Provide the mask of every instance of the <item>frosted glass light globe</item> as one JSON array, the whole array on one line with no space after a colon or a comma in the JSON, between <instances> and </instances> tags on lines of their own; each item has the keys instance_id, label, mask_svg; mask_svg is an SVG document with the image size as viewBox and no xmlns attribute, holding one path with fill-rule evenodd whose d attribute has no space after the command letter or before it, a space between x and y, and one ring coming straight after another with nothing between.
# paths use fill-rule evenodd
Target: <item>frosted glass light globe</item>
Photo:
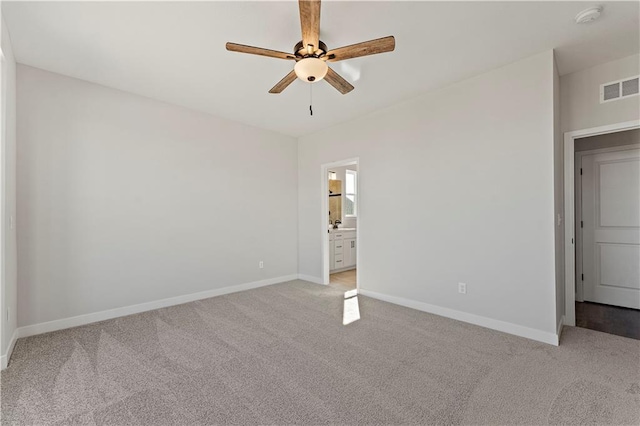
<instances>
[{"instance_id":1,"label":"frosted glass light globe","mask_svg":"<svg viewBox=\"0 0 640 426\"><path fill-rule=\"evenodd\" d=\"M316 82L322 80L326 76L328 69L327 64L322 60L317 58L309 57L298 61L294 67L295 72L298 78L306 82Z\"/></svg>"}]
</instances>

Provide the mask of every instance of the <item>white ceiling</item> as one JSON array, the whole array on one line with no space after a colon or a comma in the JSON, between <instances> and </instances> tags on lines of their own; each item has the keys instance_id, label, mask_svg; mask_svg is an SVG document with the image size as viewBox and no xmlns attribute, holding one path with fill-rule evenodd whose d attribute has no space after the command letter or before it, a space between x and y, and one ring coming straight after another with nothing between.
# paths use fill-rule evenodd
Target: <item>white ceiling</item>
<instances>
[{"instance_id":1,"label":"white ceiling","mask_svg":"<svg viewBox=\"0 0 640 426\"><path fill-rule=\"evenodd\" d=\"M313 85L314 116L309 116L309 86L298 80L280 95L268 95L268 90L293 68L293 62L225 51L225 42L230 41L289 52L301 37L297 3L290 2L3 2L3 9L18 62L295 136L310 133L503 65L549 49L555 49L560 73L565 74L640 52L639 2L605 2L602 19L587 25L577 25L572 22L576 13L595 4L591 2L323 2L321 17L321 39L331 48L389 35L396 36L396 48L394 52L336 63L331 65L356 87L351 93L343 96L324 81Z\"/></svg>"}]
</instances>

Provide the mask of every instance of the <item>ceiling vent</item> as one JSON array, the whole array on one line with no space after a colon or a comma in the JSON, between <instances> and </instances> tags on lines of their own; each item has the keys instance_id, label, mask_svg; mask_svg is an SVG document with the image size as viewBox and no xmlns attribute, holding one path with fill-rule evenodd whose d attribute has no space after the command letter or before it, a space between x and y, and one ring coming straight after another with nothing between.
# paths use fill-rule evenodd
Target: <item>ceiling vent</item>
<instances>
[{"instance_id":1,"label":"ceiling vent","mask_svg":"<svg viewBox=\"0 0 640 426\"><path fill-rule=\"evenodd\" d=\"M629 97L639 95L639 86L640 76L636 76L629 78L607 83L600 85L600 103L603 103L618 100Z\"/></svg>"}]
</instances>

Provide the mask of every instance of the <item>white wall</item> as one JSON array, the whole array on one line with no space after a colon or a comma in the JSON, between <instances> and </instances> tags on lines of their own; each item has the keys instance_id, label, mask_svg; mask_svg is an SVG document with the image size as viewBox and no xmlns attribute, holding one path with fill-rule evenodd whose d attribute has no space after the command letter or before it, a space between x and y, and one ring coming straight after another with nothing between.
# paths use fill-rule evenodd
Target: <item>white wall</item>
<instances>
[{"instance_id":1,"label":"white wall","mask_svg":"<svg viewBox=\"0 0 640 426\"><path fill-rule=\"evenodd\" d=\"M599 88L601 84L640 74L640 55L636 54L622 59L602 64L588 69L565 75L560 78L561 96L561 116L563 132L578 130L629 121L636 120L640 117L640 98L632 97L602 104L599 103Z\"/></svg>"},{"instance_id":2,"label":"white wall","mask_svg":"<svg viewBox=\"0 0 640 426\"><path fill-rule=\"evenodd\" d=\"M17 272L16 229L10 226L11 217L16 217L16 65L12 50L10 36L3 19L0 19L1 27L2 68L1 102L0 110L2 118L0 163L1 181L1 211L0 230L2 243L1 252L2 269L0 302L1 314L1 336L0 343L3 368L7 361L17 323Z\"/></svg>"},{"instance_id":3,"label":"white wall","mask_svg":"<svg viewBox=\"0 0 640 426\"><path fill-rule=\"evenodd\" d=\"M554 253L554 138L553 53L549 51L424 95L401 104L300 139L299 145L299 274L322 277L321 212L321 164L359 156L360 201L361 213L358 219L360 261L358 269L362 290L428 304L452 312L471 314L457 317L482 319L483 324L499 327L507 323L510 330L546 341L556 334L556 299ZM467 283L467 295L457 294L458 281ZM401 200L404 212L397 212L397 200Z\"/></svg>"},{"instance_id":4,"label":"white wall","mask_svg":"<svg viewBox=\"0 0 640 426\"><path fill-rule=\"evenodd\" d=\"M297 168L297 145L295 139L79 80L20 65L18 69L18 173L19 327L68 317L297 273ZM258 260L264 260L265 269L258 269Z\"/></svg>"},{"instance_id":5,"label":"white wall","mask_svg":"<svg viewBox=\"0 0 640 426\"><path fill-rule=\"evenodd\" d=\"M344 166L331 168L330 171L336 172L336 178L342 182L342 195L341 193L342 205L341 220L342 224L341 226L345 228L357 228L357 217L346 217L344 213L344 209L346 196L346 170L352 170L357 172L357 165L350 165L348 166Z\"/></svg>"}]
</instances>

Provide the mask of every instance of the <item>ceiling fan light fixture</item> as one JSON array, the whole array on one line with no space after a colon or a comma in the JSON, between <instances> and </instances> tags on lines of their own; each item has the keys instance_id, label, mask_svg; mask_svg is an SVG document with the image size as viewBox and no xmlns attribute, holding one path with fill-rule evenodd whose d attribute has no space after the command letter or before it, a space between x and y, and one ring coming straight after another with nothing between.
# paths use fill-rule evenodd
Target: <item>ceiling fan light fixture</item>
<instances>
[{"instance_id":1,"label":"ceiling fan light fixture","mask_svg":"<svg viewBox=\"0 0 640 426\"><path fill-rule=\"evenodd\" d=\"M322 80L326 76L328 69L327 64L321 59L313 57L309 57L300 60L295 64L294 69L296 76L304 82L316 82Z\"/></svg>"},{"instance_id":2,"label":"ceiling fan light fixture","mask_svg":"<svg viewBox=\"0 0 640 426\"><path fill-rule=\"evenodd\" d=\"M342 94L350 93L355 88L350 83L328 66L325 62L335 62L393 51L395 47L395 36L389 36L341 47L330 51L325 44L319 39L320 29L320 14L321 0L298 0L300 16L302 39L294 45L293 52L290 53L230 42L226 43L226 50L286 60L296 61L294 69L290 71L273 87L268 92L274 94L279 94L297 79L310 83L324 80Z\"/></svg>"}]
</instances>

